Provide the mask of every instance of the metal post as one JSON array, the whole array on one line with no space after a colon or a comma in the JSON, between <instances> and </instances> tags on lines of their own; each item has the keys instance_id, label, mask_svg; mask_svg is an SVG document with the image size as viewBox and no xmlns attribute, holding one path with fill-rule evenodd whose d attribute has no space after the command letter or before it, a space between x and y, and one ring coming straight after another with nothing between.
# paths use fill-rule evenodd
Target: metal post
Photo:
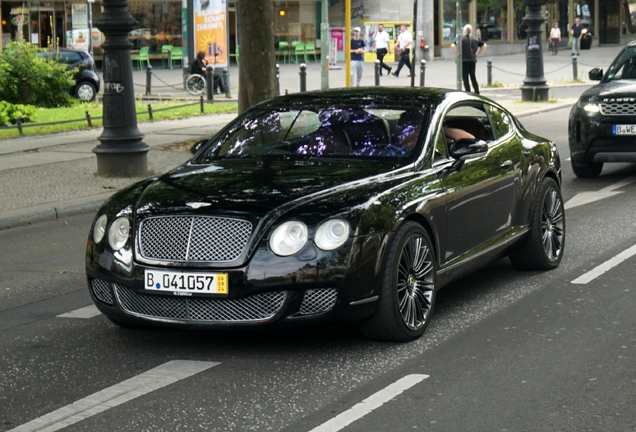
<instances>
[{"instance_id":1,"label":"metal post","mask_svg":"<svg viewBox=\"0 0 636 432\"><path fill-rule=\"evenodd\" d=\"M521 86L522 100L527 101L537 101L548 100L549 94L549 87L546 83L546 79L544 75L543 52L542 48L543 30L545 18L541 8L548 0L522 0L527 7L527 15L522 18L527 27L526 62L526 75Z\"/></svg>"},{"instance_id":2,"label":"metal post","mask_svg":"<svg viewBox=\"0 0 636 432\"><path fill-rule=\"evenodd\" d=\"M213 77L213 66L208 64L206 67L205 77L206 81L206 91L207 101L213 101L214 88Z\"/></svg>"},{"instance_id":3,"label":"metal post","mask_svg":"<svg viewBox=\"0 0 636 432\"><path fill-rule=\"evenodd\" d=\"M22 122L21 118L19 117L17 118L16 119L16 125L18 129L20 135L23 135Z\"/></svg>"},{"instance_id":4,"label":"metal post","mask_svg":"<svg viewBox=\"0 0 636 432\"><path fill-rule=\"evenodd\" d=\"M229 98L230 92L230 81L228 68L223 68L222 75L223 84L225 88L224 89L225 93Z\"/></svg>"},{"instance_id":5,"label":"metal post","mask_svg":"<svg viewBox=\"0 0 636 432\"><path fill-rule=\"evenodd\" d=\"M92 58L94 54L92 38L92 6L95 0L87 0L88 20L88 30L89 52L91 56Z\"/></svg>"},{"instance_id":6,"label":"metal post","mask_svg":"<svg viewBox=\"0 0 636 432\"><path fill-rule=\"evenodd\" d=\"M146 89L145 94L150 96L151 92L151 85L152 71L152 67L151 65L147 65L146 70Z\"/></svg>"},{"instance_id":7,"label":"metal post","mask_svg":"<svg viewBox=\"0 0 636 432\"><path fill-rule=\"evenodd\" d=\"M200 111L202 115L204 112L204 99L203 95L200 95Z\"/></svg>"},{"instance_id":8,"label":"metal post","mask_svg":"<svg viewBox=\"0 0 636 432\"><path fill-rule=\"evenodd\" d=\"M462 50L462 46L463 32L461 24L461 2L458 0L456 0L456 26L455 24L456 32L456 74L456 89L460 91L462 90L462 69L463 65Z\"/></svg>"},{"instance_id":9,"label":"metal post","mask_svg":"<svg viewBox=\"0 0 636 432\"><path fill-rule=\"evenodd\" d=\"M420 87L425 87L425 80L426 64L426 60L422 59L420 63Z\"/></svg>"},{"instance_id":10,"label":"metal post","mask_svg":"<svg viewBox=\"0 0 636 432\"><path fill-rule=\"evenodd\" d=\"M329 63L330 41L331 41L329 24L328 20L329 0L321 0L321 16L322 20L320 25L321 33L321 89L326 91L329 87Z\"/></svg>"},{"instance_id":11,"label":"metal post","mask_svg":"<svg viewBox=\"0 0 636 432\"><path fill-rule=\"evenodd\" d=\"M572 61L573 75L573 79L575 82L578 78L578 68L577 64L578 60L576 55L574 56L572 56Z\"/></svg>"},{"instance_id":12,"label":"metal post","mask_svg":"<svg viewBox=\"0 0 636 432\"><path fill-rule=\"evenodd\" d=\"M276 64L276 95L280 95L280 65L278 64Z\"/></svg>"},{"instance_id":13,"label":"metal post","mask_svg":"<svg viewBox=\"0 0 636 432\"><path fill-rule=\"evenodd\" d=\"M300 79L300 92L305 92L307 91L306 86L306 76L307 78L306 66L303 62L300 65L300 73L299 71Z\"/></svg>"},{"instance_id":14,"label":"metal post","mask_svg":"<svg viewBox=\"0 0 636 432\"><path fill-rule=\"evenodd\" d=\"M132 45L128 40L129 32L138 27L138 23L127 9L128 0L102 0L103 11L95 24L105 37L105 42L101 45L103 50L103 79L104 83L103 104L103 132L98 138L100 144L93 149L97 160L97 174L101 176L109 175L113 176L136 177L147 175L147 153L150 149L143 141L143 135L138 130L135 103L134 85L132 75L132 64L130 52Z\"/></svg>"},{"instance_id":15,"label":"metal post","mask_svg":"<svg viewBox=\"0 0 636 432\"><path fill-rule=\"evenodd\" d=\"M381 69L380 60L376 59L374 63L374 70L375 82L375 86L380 86L380 73Z\"/></svg>"},{"instance_id":16,"label":"metal post","mask_svg":"<svg viewBox=\"0 0 636 432\"><path fill-rule=\"evenodd\" d=\"M85 115L88 127L92 127L92 122L90 113L87 109L85 112Z\"/></svg>"},{"instance_id":17,"label":"metal post","mask_svg":"<svg viewBox=\"0 0 636 432\"><path fill-rule=\"evenodd\" d=\"M492 87L492 60L490 57L487 61L487 85L488 87Z\"/></svg>"},{"instance_id":18,"label":"metal post","mask_svg":"<svg viewBox=\"0 0 636 432\"><path fill-rule=\"evenodd\" d=\"M149 118L150 121L154 120L153 119L153 113L151 104L148 104L147 107Z\"/></svg>"}]
</instances>

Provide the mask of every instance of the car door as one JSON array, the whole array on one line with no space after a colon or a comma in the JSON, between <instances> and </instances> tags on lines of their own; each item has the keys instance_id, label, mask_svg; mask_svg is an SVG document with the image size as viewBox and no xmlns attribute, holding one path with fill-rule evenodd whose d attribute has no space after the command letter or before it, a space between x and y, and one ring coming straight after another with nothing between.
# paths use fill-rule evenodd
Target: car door
<instances>
[{"instance_id":1,"label":"car door","mask_svg":"<svg viewBox=\"0 0 636 432\"><path fill-rule=\"evenodd\" d=\"M485 141L488 145L488 151L469 158L458 164L449 156L449 165L439 172L448 197L447 216L447 241L443 258L445 263L450 265L471 255L483 251L504 241L511 222L510 217L514 193L513 189L514 177L511 173L513 166L504 140L496 140L489 116L483 103L461 103L452 107L444 116L440 133L444 134L447 146L453 145L453 137L473 139L477 141Z\"/></svg>"}]
</instances>

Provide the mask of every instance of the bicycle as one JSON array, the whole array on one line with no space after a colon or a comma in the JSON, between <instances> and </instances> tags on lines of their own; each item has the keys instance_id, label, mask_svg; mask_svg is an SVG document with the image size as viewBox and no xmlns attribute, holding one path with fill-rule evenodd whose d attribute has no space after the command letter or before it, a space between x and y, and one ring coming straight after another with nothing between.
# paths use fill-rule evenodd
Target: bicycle
<instances>
[{"instance_id":1,"label":"bicycle","mask_svg":"<svg viewBox=\"0 0 636 432\"><path fill-rule=\"evenodd\" d=\"M187 91L191 94L196 96L200 95L204 93L206 88L206 82L205 78L201 75L197 74L190 74L185 81L185 87Z\"/></svg>"}]
</instances>

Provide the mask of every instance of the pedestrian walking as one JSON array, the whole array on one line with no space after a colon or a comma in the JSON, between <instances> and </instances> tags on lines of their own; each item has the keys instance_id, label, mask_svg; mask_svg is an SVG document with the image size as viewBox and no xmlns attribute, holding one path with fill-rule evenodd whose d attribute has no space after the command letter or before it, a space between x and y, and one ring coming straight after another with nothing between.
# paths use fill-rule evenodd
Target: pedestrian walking
<instances>
[{"instance_id":1,"label":"pedestrian walking","mask_svg":"<svg viewBox=\"0 0 636 432\"><path fill-rule=\"evenodd\" d=\"M577 17L574 24L570 30L570 33L572 42L571 46L572 52L572 56L576 56L580 55L580 48L581 38L583 34L583 27L580 22L580 18Z\"/></svg>"},{"instance_id":2,"label":"pedestrian walking","mask_svg":"<svg viewBox=\"0 0 636 432\"><path fill-rule=\"evenodd\" d=\"M350 44L351 52L350 56L351 64L351 86L359 86L362 78L364 66L364 60L363 56L365 51L365 44L364 40L360 38L360 27L354 27L354 34Z\"/></svg>"},{"instance_id":3,"label":"pedestrian walking","mask_svg":"<svg viewBox=\"0 0 636 432\"><path fill-rule=\"evenodd\" d=\"M386 69L387 73L391 73L392 68L382 61L388 52L389 48L390 36L384 29L383 24L378 24L378 28L374 36L372 45L371 50L375 50L377 59L380 61L380 75L382 75L382 69Z\"/></svg>"},{"instance_id":4,"label":"pedestrian walking","mask_svg":"<svg viewBox=\"0 0 636 432\"><path fill-rule=\"evenodd\" d=\"M561 32L560 30L557 22L556 21L550 31L549 38L550 36L550 44L552 52L552 55L557 55L558 51L558 46L561 41Z\"/></svg>"},{"instance_id":5,"label":"pedestrian walking","mask_svg":"<svg viewBox=\"0 0 636 432\"><path fill-rule=\"evenodd\" d=\"M408 30L406 25L401 25L401 32L396 43L395 42L394 49L399 48L401 53L400 58L396 72L390 73L396 77L398 77L401 69L405 64L408 68L409 72L409 77L411 76L411 72L412 68L410 60L410 47L412 46L413 40L411 33Z\"/></svg>"},{"instance_id":6,"label":"pedestrian walking","mask_svg":"<svg viewBox=\"0 0 636 432\"><path fill-rule=\"evenodd\" d=\"M488 48L486 43L471 36L472 30L472 26L468 24L463 27L462 48L462 76L464 87L467 92L470 92L469 77L472 84L474 93L479 94L479 89L475 73L477 58ZM457 48L455 42L451 46L452 51L457 55Z\"/></svg>"}]
</instances>

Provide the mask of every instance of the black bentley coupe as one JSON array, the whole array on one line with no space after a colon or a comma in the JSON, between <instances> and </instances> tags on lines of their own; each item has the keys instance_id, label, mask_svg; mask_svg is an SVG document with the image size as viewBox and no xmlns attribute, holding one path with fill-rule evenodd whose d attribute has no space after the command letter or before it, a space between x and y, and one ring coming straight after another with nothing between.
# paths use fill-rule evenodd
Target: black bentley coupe
<instances>
[{"instance_id":1,"label":"black bentley coupe","mask_svg":"<svg viewBox=\"0 0 636 432\"><path fill-rule=\"evenodd\" d=\"M519 269L549 270L558 266L564 253L565 225L560 162L555 144L528 132L507 110L485 97L449 90L375 87L295 94L274 98L248 110L214 136L195 145L190 161L161 176L144 180L113 195L98 211L87 241L86 269L89 289L96 305L111 321L121 326L174 325L213 327L263 326L284 323L354 321L366 336L378 340L409 341L419 337L430 322L438 288L507 255Z\"/></svg>"}]
</instances>

